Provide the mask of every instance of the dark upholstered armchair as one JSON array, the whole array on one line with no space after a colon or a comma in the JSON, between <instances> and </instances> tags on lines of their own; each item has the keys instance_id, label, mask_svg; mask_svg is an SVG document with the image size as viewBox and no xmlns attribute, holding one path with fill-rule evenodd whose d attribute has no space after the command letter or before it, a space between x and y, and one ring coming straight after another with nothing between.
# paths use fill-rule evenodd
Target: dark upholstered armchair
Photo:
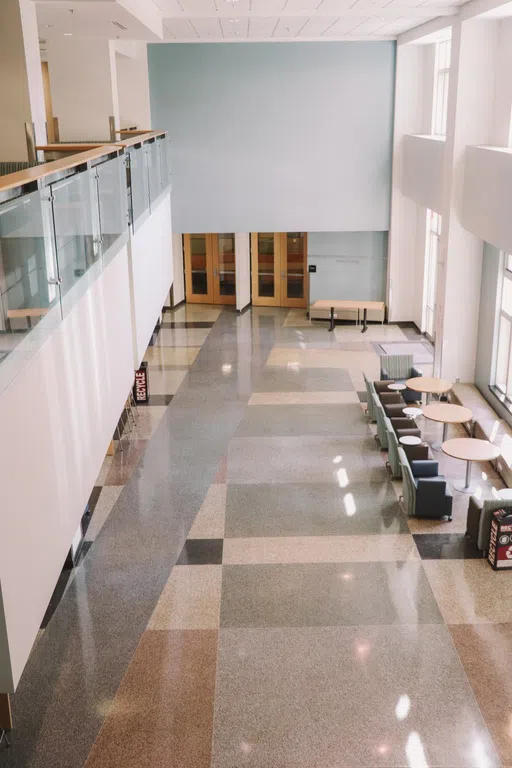
<instances>
[{"instance_id":1,"label":"dark upholstered armchair","mask_svg":"<svg viewBox=\"0 0 512 768\"><path fill-rule=\"evenodd\" d=\"M380 358L381 374L380 376L381 380L393 379L396 383L404 383L408 379L421 376L423 375L422 371L413 366L413 355L382 355ZM421 394L407 388L400 393L406 402L415 402L421 400Z\"/></svg>"},{"instance_id":2,"label":"dark upholstered armchair","mask_svg":"<svg viewBox=\"0 0 512 768\"><path fill-rule=\"evenodd\" d=\"M410 462L404 450L399 446L398 452L403 478L403 501L405 509L407 515L431 518L442 518L452 520L452 506L453 500L452 491L445 477L438 474L438 462L430 459L424 460L414 460Z\"/></svg>"}]
</instances>

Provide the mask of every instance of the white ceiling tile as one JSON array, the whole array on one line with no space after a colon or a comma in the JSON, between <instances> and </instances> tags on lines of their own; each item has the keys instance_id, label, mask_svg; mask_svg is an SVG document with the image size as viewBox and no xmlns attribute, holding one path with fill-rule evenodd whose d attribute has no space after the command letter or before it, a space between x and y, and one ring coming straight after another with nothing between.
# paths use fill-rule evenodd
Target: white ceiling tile
<instances>
[{"instance_id":1,"label":"white ceiling tile","mask_svg":"<svg viewBox=\"0 0 512 768\"><path fill-rule=\"evenodd\" d=\"M355 0L323 0L317 11L317 14L322 15L341 15L354 5Z\"/></svg>"},{"instance_id":2,"label":"white ceiling tile","mask_svg":"<svg viewBox=\"0 0 512 768\"><path fill-rule=\"evenodd\" d=\"M308 17L281 17L279 20L273 35L274 38L291 38L295 37L299 34L301 29L308 21Z\"/></svg>"},{"instance_id":3,"label":"white ceiling tile","mask_svg":"<svg viewBox=\"0 0 512 768\"><path fill-rule=\"evenodd\" d=\"M165 27L170 35L177 40L197 40L198 36L192 27L188 19L181 19L169 19L165 21Z\"/></svg>"},{"instance_id":4,"label":"white ceiling tile","mask_svg":"<svg viewBox=\"0 0 512 768\"><path fill-rule=\"evenodd\" d=\"M221 25L224 38L235 38L240 37L242 38L247 37L249 20L246 16L241 18L227 19L220 19Z\"/></svg>"},{"instance_id":5,"label":"white ceiling tile","mask_svg":"<svg viewBox=\"0 0 512 768\"><path fill-rule=\"evenodd\" d=\"M283 10L292 13L304 13L313 14L316 10L320 3L320 0L288 0Z\"/></svg>"},{"instance_id":6,"label":"white ceiling tile","mask_svg":"<svg viewBox=\"0 0 512 768\"><path fill-rule=\"evenodd\" d=\"M251 38L271 38L278 23L279 19L275 17L251 17L250 19L248 36Z\"/></svg>"},{"instance_id":7,"label":"white ceiling tile","mask_svg":"<svg viewBox=\"0 0 512 768\"><path fill-rule=\"evenodd\" d=\"M355 35L371 35L382 30L386 25L393 21L388 18L384 18L377 16L373 16L363 20L351 30L350 34ZM383 34L387 34L384 31Z\"/></svg>"},{"instance_id":8,"label":"white ceiling tile","mask_svg":"<svg viewBox=\"0 0 512 768\"><path fill-rule=\"evenodd\" d=\"M223 36L219 18L193 18L188 21L197 34L200 39L216 38L216 39L224 37Z\"/></svg>"},{"instance_id":9,"label":"white ceiling tile","mask_svg":"<svg viewBox=\"0 0 512 768\"><path fill-rule=\"evenodd\" d=\"M216 14L217 10L215 3L215 0L178 0L179 4L182 6L183 10L186 15L196 15L212 16Z\"/></svg>"},{"instance_id":10,"label":"white ceiling tile","mask_svg":"<svg viewBox=\"0 0 512 768\"><path fill-rule=\"evenodd\" d=\"M218 12L223 15L226 13L235 16L249 13L251 8L251 0L215 0L215 2Z\"/></svg>"},{"instance_id":11,"label":"white ceiling tile","mask_svg":"<svg viewBox=\"0 0 512 768\"><path fill-rule=\"evenodd\" d=\"M386 7L394 9L398 8L417 7L423 4L423 0L392 0ZM432 0L435 4L439 5L441 0Z\"/></svg>"},{"instance_id":12,"label":"white ceiling tile","mask_svg":"<svg viewBox=\"0 0 512 768\"><path fill-rule=\"evenodd\" d=\"M315 17L310 17L306 24L301 28L299 35L301 37L315 37L323 35L327 30L337 22L338 17L317 16Z\"/></svg>"},{"instance_id":13,"label":"white ceiling tile","mask_svg":"<svg viewBox=\"0 0 512 768\"><path fill-rule=\"evenodd\" d=\"M183 13L183 9L178 0L155 0L155 4L161 9L166 17L175 16Z\"/></svg>"},{"instance_id":14,"label":"white ceiling tile","mask_svg":"<svg viewBox=\"0 0 512 768\"><path fill-rule=\"evenodd\" d=\"M269 14L267 15L277 17L284 8L286 4L286 0L250 0L252 14Z\"/></svg>"},{"instance_id":15,"label":"white ceiling tile","mask_svg":"<svg viewBox=\"0 0 512 768\"><path fill-rule=\"evenodd\" d=\"M361 22L365 20L364 17L353 16L341 17L334 25L333 25L327 29L323 36L324 38L329 37L334 37L339 38L351 33L354 28L358 26Z\"/></svg>"}]
</instances>

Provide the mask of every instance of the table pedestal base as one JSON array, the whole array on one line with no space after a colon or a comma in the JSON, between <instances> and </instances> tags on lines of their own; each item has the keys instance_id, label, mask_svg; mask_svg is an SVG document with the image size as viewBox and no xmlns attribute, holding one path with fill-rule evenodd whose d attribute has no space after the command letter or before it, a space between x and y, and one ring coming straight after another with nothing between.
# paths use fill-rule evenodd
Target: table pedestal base
<instances>
[{"instance_id":1,"label":"table pedestal base","mask_svg":"<svg viewBox=\"0 0 512 768\"><path fill-rule=\"evenodd\" d=\"M454 484L454 488L458 491L464 493L471 494L475 492L476 488L473 486L471 486L471 471L472 463L471 461L467 461L466 475L465 480L465 484L459 483Z\"/></svg>"},{"instance_id":2,"label":"table pedestal base","mask_svg":"<svg viewBox=\"0 0 512 768\"><path fill-rule=\"evenodd\" d=\"M432 444L432 448L437 451L440 451L442 448L442 443L446 441L448 438L448 423L444 423L443 428L442 440L440 441L436 441Z\"/></svg>"}]
</instances>

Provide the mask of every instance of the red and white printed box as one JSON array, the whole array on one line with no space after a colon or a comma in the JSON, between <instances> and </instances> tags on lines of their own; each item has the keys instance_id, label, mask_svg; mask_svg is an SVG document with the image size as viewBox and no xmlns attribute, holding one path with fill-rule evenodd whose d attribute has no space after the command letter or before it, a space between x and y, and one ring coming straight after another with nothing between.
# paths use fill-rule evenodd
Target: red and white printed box
<instances>
[{"instance_id":1,"label":"red and white printed box","mask_svg":"<svg viewBox=\"0 0 512 768\"><path fill-rule=\"evenodd\" d=\"M509 511L501 510L494 511L491 523L491 527L488 556L489 561L494 570L502 570L512 568L512 515Z\"/></svg>"}]
</instances>

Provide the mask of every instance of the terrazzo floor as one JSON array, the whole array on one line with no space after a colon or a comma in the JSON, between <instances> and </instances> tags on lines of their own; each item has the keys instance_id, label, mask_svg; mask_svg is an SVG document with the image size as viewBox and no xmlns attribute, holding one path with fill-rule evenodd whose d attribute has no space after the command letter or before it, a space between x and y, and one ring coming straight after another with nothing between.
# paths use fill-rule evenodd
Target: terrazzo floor
<instances>
[{"instance_id":1,"label":"terrazzo floor","mask_svg":"<svg viewBox=\"0 0 512 768\"><path fill-rule=\"evenodd\" d=\"M363 372L376 378L380 367L374 343L422 340L410 327L371 325L366 339L353 326L339 326L329 335L325 323L310 323L301 310L254 309L239 316L229 309L188 305L168 313L148 352L151 399L123 440L124 451L106 459L92 496L87 551L34 648L13 703L15 726L12 748L0 752L0 766L74 768L512 768L512 579L494 572L464 537L468 496L455 492L453 522L405 518L399 503L401 484L391 479L365 413ZM481 495L502 484L488 464L473 471ZM453 481L464 477L465 465L438 453L441 470ZM418 420L429 443L440 437L441 425Z\"/></svg>"}]
</instances>

